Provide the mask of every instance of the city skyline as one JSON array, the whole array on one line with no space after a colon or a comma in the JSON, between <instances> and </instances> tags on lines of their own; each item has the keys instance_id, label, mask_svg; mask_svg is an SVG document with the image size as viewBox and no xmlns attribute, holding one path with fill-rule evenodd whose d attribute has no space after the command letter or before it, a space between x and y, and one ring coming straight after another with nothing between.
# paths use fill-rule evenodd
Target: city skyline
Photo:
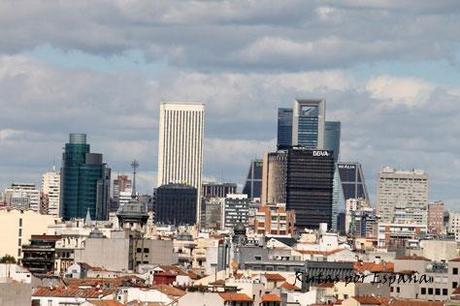
<instances>
[{"instance_id":1,"label":"city skyline","mask_svg":"<svg viewBox=\"0 0 460 306\"><path fill-rule=\"evenodd\" d=\"M386 165L400 169L422 168L431 176L430 200L442 200L453 209L460 199L456 186L460 176L460 165L458 139L460 76L458 67L459 49L454 43L457 31L456 18L459 13L454 2L436 4L426 1L409 10L404 10L405 3L365 3L361 1L331 2L324 4L314 2L294 5L290 3L246 5L230 4L231 10L222 10L222 4L200 4L200 8L172 3L151 11L151 4L145 3L130 9L118 3L54 5L2 4L2 12L6 17L0 35L8 44L0 47L1 126L0 131L0 186L4 189L14 182L40 183L40 176L60 160L60 151L68 133L79 132L88 134L95 150L103 153L114 172L129 173L129 161L137 157L143 166L138 178L140 191L150 193L155 183L159 102L166 100L203 101L207 106L207 116L203 175L208 179L244 183L248 163L276 146L276 119L278 107L289 107L295 98L323 98L328 101L328 120L342 121L342 161L360 161L363 166L371 199L375 202L377 172ZM90 16L78 16L74 13L81 10L100 12ZM54 29L67 29L68 37L56 33ZM175 5L182 7L181 14L173 14ZM390 24L390 27L379 27L375 24ZM81 33L93 33L90 37Z\"/></svg>"}]
</instances>

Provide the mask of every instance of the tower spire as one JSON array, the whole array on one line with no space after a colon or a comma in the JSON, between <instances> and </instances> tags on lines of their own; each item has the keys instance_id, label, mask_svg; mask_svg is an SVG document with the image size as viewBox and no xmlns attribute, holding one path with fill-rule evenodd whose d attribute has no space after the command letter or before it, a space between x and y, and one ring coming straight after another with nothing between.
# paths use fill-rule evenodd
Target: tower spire
<instances>
[{"instance_id":1,"label":"tower spire","mask_svg":"<svg viewBox=\"0 0 460 306\"><path fill-rule=\"evenodd\" d=\"M136 198L136 170L139 166L139 162L138 164L137 160L133 160L130 165L133 169L133 174L132 191L132 197L133 199Z\"/></svg>"}]
</instances>

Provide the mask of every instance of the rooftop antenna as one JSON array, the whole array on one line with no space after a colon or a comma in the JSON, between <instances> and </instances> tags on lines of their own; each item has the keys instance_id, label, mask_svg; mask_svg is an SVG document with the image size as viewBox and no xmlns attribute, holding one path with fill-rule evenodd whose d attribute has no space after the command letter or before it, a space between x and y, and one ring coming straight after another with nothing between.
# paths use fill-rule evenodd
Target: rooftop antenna
<instances>
[{"instance_id":1,"label":"rooftop antenna","mask_svg":"<svg viewBox=\"0 0 460 306\"><path fill-rule=\"evenodd\" d=\"M137 160L133 160L130 165L133 169L133 175L132 192L132 197L133 199L136 198L136 170L139 166L139 162L138 164Z\"/></svg>"}]
</instances>

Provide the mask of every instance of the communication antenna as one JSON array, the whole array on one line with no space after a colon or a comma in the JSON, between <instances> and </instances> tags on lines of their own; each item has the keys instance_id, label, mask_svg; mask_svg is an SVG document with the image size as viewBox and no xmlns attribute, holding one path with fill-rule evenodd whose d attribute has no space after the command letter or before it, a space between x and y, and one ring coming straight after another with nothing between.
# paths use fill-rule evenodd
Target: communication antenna
<instances>
[{"instance_id":1,"label":"communication antenna","mask_svg":"<svg viewBox=\"0 0 460 306\"><path fill-rule=\"evenodd\" d=\"M136 198L136 170L139 166L139 162L138 164L137 160L133 160L130 165L133 169L133 176L132 193L132 197L133 199Z\"/></svg>"}]
</instances>

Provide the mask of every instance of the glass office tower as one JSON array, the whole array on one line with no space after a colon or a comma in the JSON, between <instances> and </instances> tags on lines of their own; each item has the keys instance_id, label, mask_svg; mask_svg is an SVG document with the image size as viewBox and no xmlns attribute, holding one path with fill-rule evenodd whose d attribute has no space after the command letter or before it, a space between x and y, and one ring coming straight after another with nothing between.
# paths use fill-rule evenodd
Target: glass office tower
<instances>
[{"instance_id":1,"label":"glass office tower","mask_svg":"<svg viewBox=\"0 0 460 306\"><path fill-rule=\"evenodd\" d=\"M292 130L293 112L293 108L278 108L278 112L277 135L277 149L285 149L289 148L292 144Z\"/></svg>"},{"instance_id":2,"label":"glass office tower","mask_svg":"<svg viewBox=\"0 0 460 306\"><path fill-rule=\"evenodd\" d=\"M296 100L294 106L293 112L292 135L292 145L298 145L303 146L308 149L324 149L325 118L325 100L303 100Z\"/></svg>"},{"instance_id":3,"label":"glass office tower","mask_svg":"<svg viewBox=\"0 0 460 306\"><path fill-rule=\"evenodd\" d=\"M333 186L333 208L332 227L333 231L337 229L337 222L338 206L340 194L340 182L339 175L337 167L337 162L339 158L340 148L341 127L341 123L338 121L326 121L325 124L324 149L328 150L333 151L335 166Z\"/></svg>"},{"instance_id":4,"label":"glass office tower","mask_svg":"<svg viewBox=\"0 0 460 306\"><path fill-rule=\"evenodd\" d=\"M90 153L90 146L86 142L86 134L70 134L69 141L65 146L65 150L63 154L61 173L61 215L63 219L68 220L74 218L84 218L89 210L92 219L100 220L104 220L108 219L108 211L110 192L110 169L103 161L102 154Z\"/></svg>"}]
</instances>

